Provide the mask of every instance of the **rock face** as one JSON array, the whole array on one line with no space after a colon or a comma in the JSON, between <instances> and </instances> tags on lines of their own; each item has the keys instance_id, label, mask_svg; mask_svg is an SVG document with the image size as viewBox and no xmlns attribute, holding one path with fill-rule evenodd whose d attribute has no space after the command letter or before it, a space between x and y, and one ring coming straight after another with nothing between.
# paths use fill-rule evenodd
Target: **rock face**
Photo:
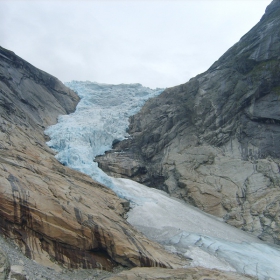
<instances>
[{"instance_id":1,"label":"rock face","mask_svg":"<svg viewBox=\"0 0 280 280\"><path fill-rule=\"evenodd\" d=\"M181 280L181 279L190 280L200 280L204 279L204 280L208 279L215 280L221 279L228 280L256 280L256 278L249 276L241 275L236 273L230 272L224 272L216 270L210 270L200 267L195 268L181 269L176 269L170 270L172 269L150 268L134 268L128 271L124 271L114 276L104 279L117 280L139 280L143 279L147 280L150 279L152 280L157 279L168 280L168 279L172 280L176 279Z\"/></svg>"},{"instance_id":2,"label":"rock face","mask_svg":"<svg viewBox=\"0 0 280 280\"><path fill-rule=\"evenodd\" d=\"M197 76L185 84L167 89L159 96L148 101L140 112L131 118L129 131L131 138L115 145L114 150L97 159L101 168L112 176L120 176L130 178L165 191L194 205L207 212L222 218L228 223L244 230L251 232L263 240L280 244L280 175L279 171L280 157L280 100L280 0L274 0L267 8L265 14L257 25L244 36L204 73Z\"/></svg>"},{"instance_id":3,"label":"rock face","mask_svg":"<svg viewBox=\"0 0 280 280\"><path fill-rule=\"evenodd\" d=\"M54 152L47 147L44 132L45 127L55 123L58 115L73 112L78 101L77 95L52 76L34 67L6 49L0 48L0 198L0 231L15 241L27 256L45 264L56 262L75 268L81 267L86 268L98 267L109 270L116 265L120 264L127 267L146 266L172 267L182 264L181 260L173 255L167 253L158 245L150 241L131 227L123 217L125 210L123 206L124 202L103 185L97 183L87 176L62 165L54 157Z\"/></svg>"}]
</instances>

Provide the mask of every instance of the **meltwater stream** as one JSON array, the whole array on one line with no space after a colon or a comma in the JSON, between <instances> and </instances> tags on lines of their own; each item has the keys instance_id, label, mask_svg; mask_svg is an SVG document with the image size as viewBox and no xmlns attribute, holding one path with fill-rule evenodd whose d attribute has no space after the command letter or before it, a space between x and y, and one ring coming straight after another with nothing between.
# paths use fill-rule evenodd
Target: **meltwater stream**
<instances>
[{"instance_id":1,"label":"meltwater stream","mask_svg":"<svg viewBox=\"0 0 280 280\"><path fill-rule=\"evenodd\" d=\"M87 82L69 82L68 86L78 93L81 99L74 113L66 116L60 116L57 124L48 128L45 132L52 138L47 144L58 152L56 156L61 163L87 174L97 181L106 185L112 189L121 197L128 199L133 207L128 214L128 221L148 237L165 245L167 250L179 253L193 260L192 265L231 271L236 271L256 276L260 279L280 279L280 248L275 245L269 245L246 233L222 222L217 218L207 214L187 204L170 197L164 192L150 188L127 179L118 179L110 177L100 170L94 160L95 156L101 154L110 149L114 140L121 140L128 136L126 132L129 116L134 114L139 110L146 100L161 93L162 89L154 90L144 87L139 84L122 85L112 85Z\"/></svg>"}]
</instances>

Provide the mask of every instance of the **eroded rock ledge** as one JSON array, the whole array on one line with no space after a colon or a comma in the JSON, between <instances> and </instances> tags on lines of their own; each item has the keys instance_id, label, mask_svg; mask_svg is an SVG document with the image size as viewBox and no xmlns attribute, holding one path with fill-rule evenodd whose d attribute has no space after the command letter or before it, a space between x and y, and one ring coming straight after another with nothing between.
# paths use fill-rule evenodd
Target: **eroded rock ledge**
<instances>
[{"instance_id":1,"label":"eroded rock ledge","mask_svg":"<svg viewBox=\"0 0 280 280\"><path fill-rule=\"evenodd\" d=\"M171 269L149 268L134 268L128 271L124 271L114 276L106 278L105 279L115 280L144 279L146 280L151 279L173 280L178 279L178 280L182 279L189 280L207 279L216 280L220 279L229 280L256 280L256 278L248 275L241 275L237 273L231 272L224 272L216 270L211 270L200 267L194 267L196 268L181 269L177 269L169 270Z\"/></svg>"},{"instance_id":2,"label":"eroded rock ledge","mask_svg":"<svg viewBox=\"0 0 280 280\"><path fill-rule=\"evenodd\" d=\"M10 266L9 261L6 255L2 250L1 248L0 250L0 280L5 280L7 279L10 272Z\"/></svg>"},{"instance_id":3,"label":"eroded rock ledge","mask_svg":"<svg viewBox=\"0 0 280 280\"><path fill-rule=\"evenodd\" d=\"M279 171L280 161L280 116L279 112L280 100L280 0L274 0L268 7L260 22L245 35L205 72L195 77L185 84L167 89L159 96L148 101L141 111L130 119L130 139L116 144L114 150L97 159L100 167L110 175L126 177L163 190L194 205L207 212L222 218L228 223L244 230L251 232L263 240L280 244L280 175Z\"/></svg>"},{"instance_id":4,"label":"eroded rock ledge","mask_svg":"<svg viewBox=\"0 0 280 280\"><path fill-rule=\"evenodd\" d=\"M144 266L175 267L182 264L181 260L175 256L167 253L158 245L150 241L130 226L122 216L125 212L122 201L110 190L104 186L97 183L87 176L63 166L54 157L54 152L47 147L44 132L46 127L56 122L58 115L73 112L78 101L77 95L52 76L36 68L4 48L0 48L0 198L0 228L3 233L14 240L26 255L46 265L55 262L74 268L91 268L96 267L109 270L116 265L120 264L127 267Z\"/></svg>"}]
</instances>

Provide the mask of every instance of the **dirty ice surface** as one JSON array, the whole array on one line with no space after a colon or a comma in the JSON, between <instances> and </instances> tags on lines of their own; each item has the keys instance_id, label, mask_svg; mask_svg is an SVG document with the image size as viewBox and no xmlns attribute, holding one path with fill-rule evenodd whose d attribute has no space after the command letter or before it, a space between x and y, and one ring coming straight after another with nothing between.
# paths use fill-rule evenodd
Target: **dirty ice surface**
<instances>
[{"instance_id":1,"label":"dirty ice surface","mask_svg":"<svg viewBox=\"0 0 280 280\"><path fill-rule=\"evenodd\" d=\"M167 250L180 253L186 257L193 259L192 265L231 271L235 271L256 276L260 279L280 279L280 247L273 245L269 245L263 242L251 235L222 222L217 218L211 215L205 213L196 208L176 199L172 198L167 194L160 190L152 189L127 179L115 178L113 181L121 196L126 198L132 202L133 206L128 215L128 221L149 238L165 245Z\"/></svg>"},{"instance_id":2,"label":"dirty ice surface","mask_svg":"<svg viewBox=\"0 0 280 280\"><path fill-rule=\"evenodd\" d=\"M150 238L164 244L167 250L179 253L193 260L192 265L250 274L256 276L260 279L280 279L280 248L275 245L269 245L246 233L222 222L217 218L207 214L183 202L170 197L164 192L150 188L127 179L113 178L108 176L98 168L97 164L93 161L96 155L102 154L112 146L112 141L121 140L128 136L125 131L128 126L128 117L138 111L147 99L162 93L161 89L151 90L138 84L124 85L110 85L87 82L71 82L66 85L77 92L81 99L75 112L67 116L60 116L58 124L48 128L46 132L52 139L47 144L58 152L56 156L59 161L66 165L89 175L94 179L110 187L121 197L125 198L131 202L132 209L128 212L128 221Z\"/></svg>"}]
</instances>

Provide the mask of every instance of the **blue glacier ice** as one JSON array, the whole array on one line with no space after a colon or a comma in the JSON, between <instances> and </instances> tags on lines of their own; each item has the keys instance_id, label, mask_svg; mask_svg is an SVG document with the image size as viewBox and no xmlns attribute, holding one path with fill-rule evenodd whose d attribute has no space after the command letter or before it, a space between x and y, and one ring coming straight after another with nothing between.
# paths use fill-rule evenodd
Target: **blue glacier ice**
<instances>
[{"instance_id":1,"label":"blue glacier ice","mask_svg":"<svg viewBox=\"0 0 280 280\"><path fill-rule=\"evenodd\" d=\"M122 140L129 136L126 131L129 124L128 119L140 110L146 100L160 94L164 89L152 89L144 87L140 84L122 84L118 85L102 84L91 82L81 82L73 81L65 84L77 93L81 99L77 107L75 112L69 115L60 116L57 124L48 128L45 132L51 139L47 144L59 153L55 157L65 165L89 175L97 181L114 189L111 179L104 172L98 168L97 164L93 161L96 156L102 154L107 150L111 149L114 140Z\"/></svg>"},{"instance_id":2,"label":"blue glacier ice","mask_svg":"<svg viewBox=\"0 0 280 280\"><path fill-rule=\"evenodd\" d=\"M129 136L126 131L128 124L128 118L140 110L146 100L161 93L162 89L150 89L137 84L129 84L113 85L88 82L73 82L65 84L78 93L81 99L75 112L66 116L60 116L57 124L48 128L45 133L52 139L47 144L57 151L56 158L63 164L87 174L97 181L111 188L120 196L130 201L133 208L128 213L128 222L151 239L163 244L167 250L180 254L192 259L192 266L201 266L229 271L235 271L255 276L260 280L280 279L280 250L279 246L267 244L251 235L224 223L217 218L174 198L163 192L140 184L127 179L109 177L100 169L94 161L95 156L101 154L110 149L114 140L122 140Z\"/></svg>"}]
</instances>

